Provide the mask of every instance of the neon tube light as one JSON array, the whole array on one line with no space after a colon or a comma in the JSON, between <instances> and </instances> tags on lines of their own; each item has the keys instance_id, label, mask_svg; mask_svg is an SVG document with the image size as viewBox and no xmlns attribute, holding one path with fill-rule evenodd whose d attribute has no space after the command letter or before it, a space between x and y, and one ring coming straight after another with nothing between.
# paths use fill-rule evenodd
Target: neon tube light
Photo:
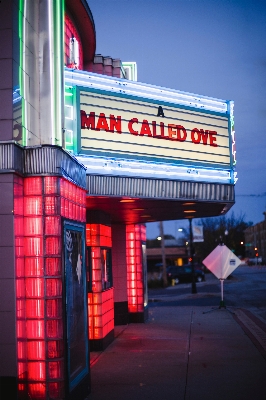
<instances>
[{"instance_id":1,"label":"neon tube light","mask_svg":"<svg viewBox=\"0 0 266 400\"><path fill-rule=\"evenodd\" d=\"M88 173L94 172L98 174L115 175L120 175L124 173L131 176L165 178L172 179L185 178L186 180L211 181L226 183L232 183L231 172L230 170L216 169L212 169L182 166L174 166L157 163L148 163L122 159L114 159L101 157L85 156L76 156L77 160L83 164L88 169Z\"/></svg>"},{"instance_id":2,"label":"neon tube light","mask_svg":"<svg viewBox=\"0 0 266 400\"><path fill-rule=\"evenodd\" d=\"M200 109L219 112L225 114L229 112L228 106L228 102L222 100L209 98L202 96L164 88L130 81L112 77L105 77L101 75L82 71L73 70L65 68L65 81L67 85L72 86L76 85L80 86L97 88L103 90L146 98L183 105Z\"/></svg>"},{"instance_id":3,"label":"neon tube light","mask_svg":"<svg viewBox=\"0 0 266 400\"><path fill-rule=\"evenodd\" d=\"M50 77L50 93L52 94L50 97L51 104L50 105L51 108L50 115L54 117L55 104L55 100L54 95L55 95L54 80L54 73L53 62L54 58L53 55L54 47L52 41L53 22L52 17L52 13L51 8L52 6L50 2L48 2L48 30L50 33L48 37L49 43L49 48L50 52L49 56L50 62L49 61ZM52 144L55 144L55 127L54 118L51 118L52 124L52 130L51 134L52 140Z\"/></svg>"}]
</instances>

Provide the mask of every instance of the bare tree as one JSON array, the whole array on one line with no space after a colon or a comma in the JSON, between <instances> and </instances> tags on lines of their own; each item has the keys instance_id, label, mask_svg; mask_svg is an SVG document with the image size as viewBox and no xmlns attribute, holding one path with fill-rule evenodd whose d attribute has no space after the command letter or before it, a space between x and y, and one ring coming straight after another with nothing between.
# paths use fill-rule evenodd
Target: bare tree
<instances>
[{"instance_id":1,"label":"bare tree","mask_svg":"<svg viewBox=\"0 0 266 400\"><path fill-rule=\"evenodd\" d=\"M252 225L252 222L245 222L245 215L241 214L237 218L233 213L228 217L224 216L218 217L213 217L201 219L201 224L203 225L204 237L204 242L199 243L195 243L196 257L203 259L218 245L220 241L221 241L238 256L245 256L245 248L243 244L244 240L244 232L247 227Z\"/></svg>"}]
</instances>

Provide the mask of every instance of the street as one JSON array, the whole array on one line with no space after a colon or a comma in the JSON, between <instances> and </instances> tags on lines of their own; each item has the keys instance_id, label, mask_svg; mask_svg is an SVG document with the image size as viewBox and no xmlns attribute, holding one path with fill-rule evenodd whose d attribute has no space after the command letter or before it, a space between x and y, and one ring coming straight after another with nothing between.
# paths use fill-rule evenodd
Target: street
<instances>
[{"instance_id":1,"label":"street","mask_svg":"<svg viewBox=\"0 0 266 400\"><path fill-rule=\"evenodd\" d=\"M228 279L224 281L224 298L225 304L228 308L232 307L248 309L262 319L266 320L266 266L244 266L240 265ZM191 294L191 283L182 283L175 286L171 286L165 289L149 289L149 307L160 306L172 306L176 305L181 306L186 306L191 305L196 306L206 306L206 309L219 306L221 295L221 287L220 282L212 273L206 272L206 282L197 283L197 294Z\"/></svg>"}]
</instances>

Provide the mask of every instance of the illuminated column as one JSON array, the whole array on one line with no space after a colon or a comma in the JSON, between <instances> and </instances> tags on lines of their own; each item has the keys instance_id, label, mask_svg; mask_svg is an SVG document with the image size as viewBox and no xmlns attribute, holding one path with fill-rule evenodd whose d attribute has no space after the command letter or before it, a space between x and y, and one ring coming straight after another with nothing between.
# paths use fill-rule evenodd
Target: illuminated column
<instances>
[{"instance_id":1,"label":"illuminated column","mask_svg":"<svg viewBox=\"0 0 266 400\"><path fill-rule=\"evenodd\" d=\"M27 393L33 399L61 398L63 394L64 382L64 353L63 320L62 277L61 242L60 200L58 188L58 178L52 177L34 177L24 179L24 254L25 258L24 277L22 271L22 261L18 250L16 259L17 267L17 292L18 332L18 369L19 391L21 397Z\"/></svg>"},{"instance_id":2,"label":"illuminated column","mask_svg":"<svg viewBox=\"0 0 266 400\"><path fill-rule=\"evenodd\" d=\"M75 221L85 222L85 208L86 196L85 191L63 178L53 177L32 177L24 179L24 198L21 185L16 184L14 194L16 261L17 290L16 294L17 304L18 387L19 399L29 395L32 400L39 399L60 399L65 397L67 377L65 375L67 359L66 352L67 346L64 335L64 324L65 302L63 294L64 271L62 267L62 220L61 215Z\"/></svg>"},{"instance_id":3,"label":"illuminated column","mask_svg":"<svg viewBox=\"0 0 266 400\"><path fill-rule=\"evenodd\" d=\"M102 350L108 346L114 339L114 290L112 282L112 274L111 251L112 246L111 231L111 227L105 224L106 223L86 223L86 234L87 256L89 286L88 301L89 329L90 349L93 351ZM96 213L96 219L101 220L101 218L97 218L97 211Z\"/></svg>"},{"instance_id":4,"label":"illuminated column","mask_svg":"<svg viewBox=\"0 0 266 400\"><path fill-rule=\"evenodd\" d=\"M147 318L148 314L147 305L147 279L146 256L146 229L144 225L126 225L126 241L127 263L127 279L128 301L129 318L131 322L144 322Z\"/></svg>"}]
</instances>

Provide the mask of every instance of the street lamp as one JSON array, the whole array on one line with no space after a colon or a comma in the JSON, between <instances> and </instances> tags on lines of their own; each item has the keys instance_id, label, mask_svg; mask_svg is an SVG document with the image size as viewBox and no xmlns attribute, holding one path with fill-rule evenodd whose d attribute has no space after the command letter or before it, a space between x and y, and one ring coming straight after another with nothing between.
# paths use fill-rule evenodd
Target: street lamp
<instances>
[{"instance_id":1,"label":"street lamp","mask_svg":"<svg viewBox=\"0 0 266 400\"><path fill-rule=\"evenodd\" d=\"M240 246L241 252L241 257L242 259L245 258L246 254L246 249L244 243L244 241L242 241L240 242L241 248Z\"/></svg>"},{"instance_id":2,"label":"street lamp","mask_svg":"<svg viewBox=\"0 0 266 400\"><path fill-rule=\"evenodd\" d=\"M258 265L258 255L259 257L258 248L256 247L254 248L256 260L256 265Z\"/></svg>"},{"instance_id":3,"label":"street lamp","mask_svg":"<svg viewBox=\"0 0 266 400\"><path fill-rule=\"evenodd\" d=\"M192 274L192 286L191 288L192 294L196 294L197 292L195 277L194 260L193 240L192 225L192 218L189 218L190 243L190 256L191 260Z\"/></svg>"},{"instance_id":4,"label":"street lamp","mask_svg":"<svg viewBox=\"0 0 266 400\"><path fill-rule=\"evenodd\" d=\"M182 240L182 244L183 246L185 242L186 247L188 245L187 238L187 229L183 227L178 227L180 228L176 228L176 240ZM177 235L177 231L178 233L182 233L181 235Z\"/></svg>"},{"instance_id":5,"label":"street lamp","mask_svg":"<svg viewBox=\"0 0 266 400\"><path fill-rule=\"evenodd\" d=\"M225 246L227 243L227 239L228 233L229 233L227 229L224 231L225 239Z\"/></svg>"},{"instance_id":6,"label":"street lamp","mask_svg":"<svg viewBox=\"0 0 266 400\"><path fill-rule=\"evenodd\" d=\"M163 223L161 220L159 223L160 236L157 237L158 241L159 239L161 244L162 260L163 268L162 274L163 280L163 286L166 287L167 287L167 275L166 266L165 249L164 236Z\"/></svg>"}]
</instances>

